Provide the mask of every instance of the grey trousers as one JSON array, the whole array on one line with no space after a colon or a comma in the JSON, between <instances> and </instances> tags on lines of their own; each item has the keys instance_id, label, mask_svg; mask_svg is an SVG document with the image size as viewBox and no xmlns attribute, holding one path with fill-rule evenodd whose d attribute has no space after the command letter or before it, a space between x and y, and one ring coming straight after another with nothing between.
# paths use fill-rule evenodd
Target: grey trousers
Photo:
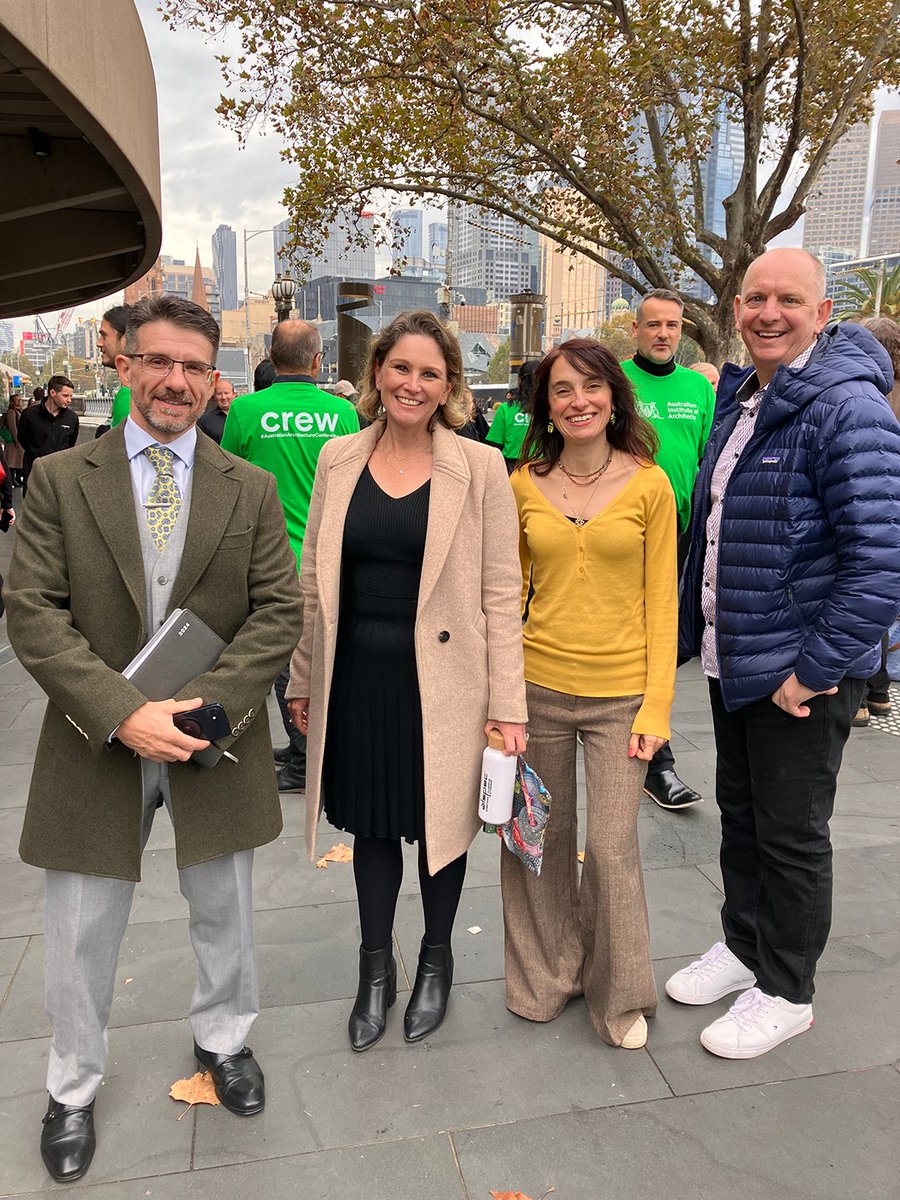
<instances>
[{"instance_id":1,"label":"grey trousers","mask_svg":"<svg viewBox=\"0 0 900 1200\"><path fill-rule=\"evenodd\" d=\"M107 1028L113 996L119 948L128 922L135 884L130 880L47 870L45 895L46 1007L52 1030L46 1089L59 1103L89 1105L99 1088L106 1066L108 1050ZM199 970L190 1010L191 1025L196 1043L212 1052L230 1054L240 1050L258 1013L258 989L252 919L252 849L194 865L178 872L180 891L188 902L190 935ZM143 844L147 842L160 795L172 814L166 766L143 761L144 804Z\"/></svg>"}]
</instances>

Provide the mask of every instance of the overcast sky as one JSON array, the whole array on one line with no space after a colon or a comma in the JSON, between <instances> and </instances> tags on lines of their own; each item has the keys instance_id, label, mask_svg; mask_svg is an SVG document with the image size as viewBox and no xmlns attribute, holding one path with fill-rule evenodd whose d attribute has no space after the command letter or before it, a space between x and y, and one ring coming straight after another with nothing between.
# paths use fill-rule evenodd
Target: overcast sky
<instances>
[{"instance_id":1,"label":"overcast sky","mask_svg":"<svg viewBox=\"0 0 900 1200\"><path fill-rule=\"evenodd\" d=\"M224 128L215 110L222 87L221 71L213 56L225 49L239 50L239 39L235 36L231 44L206 41L198 32L189 30L171 31L161 20L154 0L136 0L154 66L158 93L163 206L163 253L192 262L198 243L203 265L211 265L211 237L218 224L231 224L241 244L243 230L269 228L285 216L280 202L284 187L292 181L293 171L280 160L278 139L255 132L242 150L233 131ZM250 290L266 291L274 275L272 237L264 234L249 241ZM238 245L239 273L242 288L242 245Z\"/></svg>"},{"instance_id":2,"label":"overcast sky","mask_svg":"<svg viewBox=\"0 0 900 1200\"><path fill-rule=\"evenodd\" d=\"M243 286L242 229L267 229L285 216L280 202L284 187L293 181L293 169L280 160L278 138L255 132L244 149L239 148L235 133L223 127L215 111L222 86L220 70L213 57L224 49L237 50L240 40L230 34L226 41L209 42L196 30L168 30L156 9L157 0L134 0L142 20L156 76L158 98L163 206L163 242L161 252L191 263L198 244L203 265L212 265L210 238L219 224L230 224L237 234L239 293ZM272 237L264 233L250 240L248 258L251 291L266 292L274 275ZM77 309L77 315L98 316L113 301L109 299ZM799 244L801 225L778 238L778 244ZM879 96L878 107L897 107L899 97ZM15 321L16 333L32 323L24 319Z\"/></svg>"}]
</instances>

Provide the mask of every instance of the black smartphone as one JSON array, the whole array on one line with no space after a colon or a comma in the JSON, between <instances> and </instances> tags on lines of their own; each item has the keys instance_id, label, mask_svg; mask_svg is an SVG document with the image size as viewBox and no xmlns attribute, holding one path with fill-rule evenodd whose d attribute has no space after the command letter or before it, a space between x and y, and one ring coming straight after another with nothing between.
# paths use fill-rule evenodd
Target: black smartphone
<instances>
[{"instance_id":1,"label":"black smartphone","mask_svg":"<svg viewBox=\"0 0 900 1200\"><path fill-rule=\"evenodd\" d=\"M231 730L223 705L217 703L212 703L181 713L173 715L173 722L178 729L188 736L213 742L230 734Z\"/></svg>"}]
</instances>

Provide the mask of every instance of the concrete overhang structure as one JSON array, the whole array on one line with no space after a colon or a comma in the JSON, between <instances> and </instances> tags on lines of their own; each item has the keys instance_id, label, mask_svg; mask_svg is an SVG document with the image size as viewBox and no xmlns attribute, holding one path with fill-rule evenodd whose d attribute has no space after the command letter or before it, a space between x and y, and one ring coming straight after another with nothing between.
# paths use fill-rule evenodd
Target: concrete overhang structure
<instances>
[{"instance_id":1,"label":"concrete overhang structure","mask_svg":"<svg viewBox=\"0 0 900 1200\"><path fill-rule=\"evenodd\" d=\"M139 16L131 0L0 0L0 318L58 310L108 295L144 274L156 259L161 243L161 200L156 90L151 61Z\"/></svg>"}]
</instances>

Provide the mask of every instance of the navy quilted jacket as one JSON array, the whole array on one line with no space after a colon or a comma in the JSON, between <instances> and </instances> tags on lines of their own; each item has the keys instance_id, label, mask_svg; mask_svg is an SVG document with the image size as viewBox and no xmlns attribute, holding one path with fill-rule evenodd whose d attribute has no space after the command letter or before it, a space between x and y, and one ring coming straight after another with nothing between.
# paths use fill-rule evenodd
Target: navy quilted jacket
<instances>
[{"instance_id":1,"label":"navy quilted jacket","mask_svg":"<svg viewBox=\"0 0 900 1200\"><path fill-rule=\"evenodd\" d=\"M849 324L828 327L803 370L779 367L762 402L755 429L728 483L723 506L717 586L717 642L723 702L730 711L772 694L793 671L806 687L819 691L835 686L845 676L868 678L878 667L880 637L897 615L900 598L900 427L885 398L894 380L888 354L865 328ZM738 419L737 389L753 372L727 365L719 385L715 420L694 492L690 550L682 582L679 653L689 657L700 653L703 621L700 603L712 470Z\"/></svg>"}]
</instances>

